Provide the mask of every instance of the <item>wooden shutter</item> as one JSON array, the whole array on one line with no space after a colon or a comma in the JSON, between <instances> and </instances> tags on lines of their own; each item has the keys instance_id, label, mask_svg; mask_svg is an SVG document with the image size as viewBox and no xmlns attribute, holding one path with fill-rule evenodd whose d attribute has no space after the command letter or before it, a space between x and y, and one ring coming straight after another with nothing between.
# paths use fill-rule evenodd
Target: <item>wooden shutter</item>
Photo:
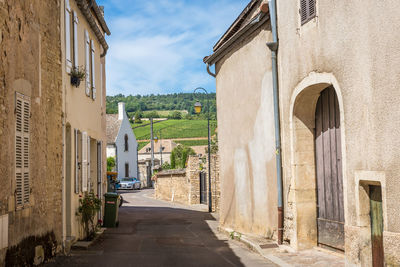
<instances>
[{"instance_id":1,"label":"wooden shutter","mask_svg":"<svg viewBox=\"0 0 400 267\"><path fill-rule=\"evenodd\" d=\"M88 133L84 132L82 134L82 192L85 192L89 189L87 188L88 182L88 162L87 158L88 154L88 146L87 138L88 140L87 134Z\"/></svg>"},{"instance_id":2,"label":"wooden shutter","mask_svg":"<svg viewBox=\"0 0 400 267\"><path fill-rule=\"evenodd\" d=\"M16 186L16 202L17 206L21 206L24 204L29 203L30 195L30 177L29 168L30 162L29 154L30 132L30 98L21 94L17 93L16 96L16 104L15 111L16 115L15 144L15 164Z\"/></svg>"},{"instance_id":3,"label":"wooden shutter","mask_svg":"<svg viewBox=\"0 0 400 267\"><path fill-rule=\"evenodd\" d=\"M79 58L78 41L78 33L77 35L78 29L78 17L75 11L73 11L73 39L74 47L73 51L74 55L74 67L76 67L76 69L79 65L78 58Z\"/></svg>"},{"instance_id":4,"label":"wooden shutter","mask_svg":"<svg viewBox=\"0 0 400 267\"><path fill-rule=\"evenodd\" d=\"M78 134L78 130L76 129L74 129L74 138L75 156L75 193L79 194L79 155Z\"/></svg>"},{"instance_id":5,"label":"wooden shutter","mask_svg":"<svg viewBox=\"0 0 400 267\"><path fill-rule=\"evenodd\" d=\"M100 94L101 102L101 107L103 107L103 63L101 63L100 66L100 93L101 95Z\"/></svg>"},{"instance_id":6,"label":"wooden shutter","mask_svg":"<svg viewBox=\"0 0 400 267\"><path fill-rule=\"evenodd\" d=\"M90 72L91 74L90 67L90 55L91 51L90 48L90 44L88 32L89 31L85 30L85 59L86 77L86 89L85 91L87 96L90 96L91 83L91 79Z\"/></svg>"},{"instance_id":7,"label":"wooden shutter","mask_svg":"<svg viewBox=\"0 0 400 267\"><path fill-rule=\"evenodd\" d=\"M97 193L99 198L102 199L102 158L102 141L97 141ZM100 210L98 213L98 219L102 219L102 209L100 209Z\"/></svg>"},{"instance_id":8,"label":"wooden shutter","mask_svg":"<svg viewBox=\"0 0 400 267\"><path fill-rule=\"evenodd\" d=\"M91 45L91 69L92 93L92 97L94 101L96 98L96 94L95 75L95 51L94 42L92 39L90 43Z\"/></svg>"},{"instance_id":9,"label":"wooden shutter","mask_svg":"<svg viewBox=\"0 0 400 267\"><path fill-rule=\"evenodd\" d=\"M65 29L66 49L65 47L66 55L66 69L68 73L71 71L72 67L71 45L71 9L69 4L69 0L66 0L65 3Z\"/></svg>"},{"instance_id":10,"label":"wooden shutter","mask_svg":"<svg viewBox=\"0 0 400 267\"><path fill-rule=\"evenodd\" d=\"M91 143L90 141L91 139L89 135L87 138L87 169L88 191L90 191L92 190L91 185L92 185L91 176Z\"/></svg>"},{"instance_id":11,"label":"wooden shutter","mask_svg":"<svg viewBox=\"0 0 400 267\"><path fill-rule=\"evenodd\" d=\"M317 0L300 0L300 7L301 25L302 25L314 18L316 15L316 8L315 1Z\"/></svg>"}]
</instances>

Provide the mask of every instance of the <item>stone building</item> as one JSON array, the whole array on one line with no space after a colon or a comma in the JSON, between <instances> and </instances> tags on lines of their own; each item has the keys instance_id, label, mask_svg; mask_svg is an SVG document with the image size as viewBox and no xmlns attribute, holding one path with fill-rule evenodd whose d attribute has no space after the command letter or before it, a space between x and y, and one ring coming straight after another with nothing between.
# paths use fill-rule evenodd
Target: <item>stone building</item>
<instances>
[{"instance_id":1,"label":"stone building","mask_svg":"<svg viewBox=\"0 0 400 267\"><path fill-rule=\"evenodd\" d=\"M106 192L106 164L104 164L106 156L106 122L105 57L108 47L105 37L110 32L104 19L103 9L97 5L96 1L80 0L62 0L59 7L61 11L61 48L62 54L61 58L63 91L62 100L64 141L64 178L63 191L64 195L63 216L63 238L66 251L74 241L85 237L76 212L78 208L80 196L92 191L100 197ZM74 84L70 75L78 68L85 71L86 76L80 84ZM97 218L101 219L101 211Z\"/></svg>"},{"instance_id":2,"label":"stone building","mask_svg":"<svg viewBox=\"0 0 400 267\"><path fill-rule=\"evenodd\" d=\"M273 50L278 47L278 74L281 148L283 177L284 238L294 249L301 250L318 246L344 253L347 266L400 266L400 214L398 209L400 184L398 163L400 156L399 144L400 109L395 106L400 99L398 67L400 52L396 45L400 37L395 32L400 23L399 9L400 5L397 1L378 2L374 1L317 1L313 0L277 1L278 43L272 43L268 21L264 29L255 30L249 35L240 32L256 27L260 21L252 11L258 5L263 8L267 21L275 9L269 10L267 2L253 0L216 45L213 54L205 59L205 63L216 65L217 96L221 161L221 222L223 226L231 224L234 229L259 234L263 234L251 225L252 221L246 229L237 217L237 193L233 188L258 184L247 178L252 174L260 180L269 169L264 146L273 143L272 127L262 127L271 121L271 89L273 85L270 72L271 56L266 44ZM276 196L276 185L271 181L253 191L249 189L242 208L249 211L248 218L260 213L260 205L250 200L260 191ZM264 225L276 229L276 216L272 221L259 217ZM266 140L258 146L256 137ZM263 78L263 64L267 74ZM229 122L241 121L243 125ZM237 179L238 174L247 179ZM271 0L269 7L275 6ZM259 119L258 124L250 124ZM224 48L230 52L222 53Z\"/></svg>"},{"instance_id":3,"label":"stone building","mask_svg":"<svg viewBox=\"0 0 400 267\"><path fill-rule=\"evenodd\" d=\"M158 161L163 162L160 164L167 163L165 162L170 163L170 158L172 150L178 145L172 140L168 139L163 139L160 141L154 141L154 158L160 160ZM139 160L145 160L151 158L151 144L150 142L142 148L139 150L138 155Z\"/></svg>"},{"instance_id":4,"label":"stone building","mask_svg":"<svg viewBox=\"0 0 400 267\"><path fill-rule=\"evenodd\" d=\"M60 27L60 1L42 1L0 0L0 148L0 266L26 266L52 256L54 252L61 250L63 233L62 228L62 135L62 118L63 114L62 103L63 96L62 77Z\"/></svg>"},{"instance_id":5,"label":"stone building","mask_svg":"<svg viewBox=\"0 0 400 267\"><path fill-rule=\"evenodd\" d=\"M106 114L107 136L107 157L114 157L116 160L116 170L118 173L118 178L119 180L126 177L133 178L138 178L138 160L137 141L125 110L125 103L118 103L118 114Z\"/></svg>"},{"instance_id":6,"label":"stone building","mask_svg":"<svg viewBox=\"0 0 400 267\"><path fill-rule=\"evenodd\" d=\"M269 19L268 15L259 10L261 1L251 1L239 16L215 45L211 56L205 58L205 62L210 65L215 65L216 73L216 85L218 124L218 140L220 160L220 185L221 189L220 218L221 227L233 229L239 232L256 234L266 237L276 236L277 224L277 197L274 126L271 65L270 52L265 43L272 40Z\"/></svg>"},{"instance_id":7,"label":"stone building","mask_svg":"<svg viewBox=\"0 0 400 267\"><path fill-rule=\"evenodd\" d=\"M400 25L399 1L324 1L306 0L306 6L300 6L300 1L278 1L278 26L279 48L278 58L284 180L284 195L286 199L286 234L292 246L299 249L320 245L330 246L344 251L348 266L371 266L382 258L387 266L400 266L400 214L399 210L400 196L398 192L400 188L400 141L398 137L400 128L400 110L397 105L400 100L400 92L398 88L400 51L396 45L400 40L400 35L394 34ZM371 235L371 227L376 230Z\"/></svg>"}]
</instances>

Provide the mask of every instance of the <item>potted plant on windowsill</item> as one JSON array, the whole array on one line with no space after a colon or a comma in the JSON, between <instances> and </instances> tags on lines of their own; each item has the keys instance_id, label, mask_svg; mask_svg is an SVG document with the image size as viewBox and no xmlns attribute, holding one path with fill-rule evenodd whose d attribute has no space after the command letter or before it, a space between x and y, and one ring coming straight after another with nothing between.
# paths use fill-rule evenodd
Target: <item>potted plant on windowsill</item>
<instances>
[{"instance_id":1,"label":"potted plant on windowsill","mask_svg":"<svg viewBox=\"0 0 400 267\"><path fill-rule=\"evenodd\" d=\"M84 67L79 67L73 67L71 70L70 74L69 74L71 78L71 84L76 87L78 88L80 84L80 82L84 80L86 76L86 71Z\"/></svg>"}]
</instances>

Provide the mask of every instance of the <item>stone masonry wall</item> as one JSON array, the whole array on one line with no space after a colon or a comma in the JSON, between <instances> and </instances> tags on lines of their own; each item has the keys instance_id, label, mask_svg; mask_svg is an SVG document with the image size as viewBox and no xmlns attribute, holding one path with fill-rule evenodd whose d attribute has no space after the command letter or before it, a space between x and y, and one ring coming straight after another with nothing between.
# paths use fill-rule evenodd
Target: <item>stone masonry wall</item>
<instances>
[{"instance_id":1,"label":"stone masonry wall","mask_svg":"<svg viewBox=\"0 0 400 267\"><path fill-rule=\"evenodd\" d=\"M202 159L197 156L189 156L186 169L176 170L168 170L157 173L157 180L155 188L155 198L171 201L175 201L180 203L192 205L195 204L200 204L200 173L201 171L206 173L206 187L208 192L208 163L207 159ZM218 155L211 155L211 181L212 203L212 208L213 212L219 212L220 194L219 171L219 159ZM208 202L208 193L207 194L207 204Z\"/></svg>"},{"instance_id":2,"label":"stone masonry wall","mask_svg":"<svg viewBox=\"0 0 400 267\"><path fill-rule=\"evenodd\" d=\"M42 1L8 0L0 0L0 162L0 215L8 216L8 248L0 250L0 266L4 265L7 249L9 253L7 259L9 265L23 265L22 261L29 262L33 260L31 256L38 240L42 238L55 239L59 245L62 238L62 119L62 112L60 19L60 0ZM15 98L16 92L29 96L31 104L29 156L30 160L30 203L22 209L16 209L14 196L15 188ZM46 257L52 254L55 250L45 248ZM22 241L29 245L24 247L19 247Z\"/></svg>"},{"instance_id":3,"label":"stone masonry wall","mask_svg":"<svg viewBox=\"0 0 400 267\"><path fill-rule=\"evenodd\" d=\"M180 169L178 170L168 170L157 173L157 179L155 185L155 197L158 199L186 204L190 203L189 199L189 195L190 185L188 180L186 176L186 169Z\"/></svg>"}]
</instances>

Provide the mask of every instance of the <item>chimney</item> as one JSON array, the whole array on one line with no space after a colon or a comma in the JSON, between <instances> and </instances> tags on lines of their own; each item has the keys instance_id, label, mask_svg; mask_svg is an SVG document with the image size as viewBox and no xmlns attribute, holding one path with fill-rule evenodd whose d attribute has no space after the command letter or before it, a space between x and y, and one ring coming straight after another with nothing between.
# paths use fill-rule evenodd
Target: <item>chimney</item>
<instances>
[{"instance_id":1,"label":"chimney","mask_svg":"<svg viewBox=\"0 0 400 267\"><path fill-rule=\"evenodd\" d=\"M104 6L99 6L100 11L104 18Z\"/></svg>"},{"instance_id":2,"label":"chimney","mask_svg":"<svg viewBox=\"0 0 400 267\"><path fill-rule=\"evenodd\" d=\"M122 120L126 117L127 117L125 110L125 103L123 102L119 102L118 105L118 120Z\"/></svg>"}]
</instances>

